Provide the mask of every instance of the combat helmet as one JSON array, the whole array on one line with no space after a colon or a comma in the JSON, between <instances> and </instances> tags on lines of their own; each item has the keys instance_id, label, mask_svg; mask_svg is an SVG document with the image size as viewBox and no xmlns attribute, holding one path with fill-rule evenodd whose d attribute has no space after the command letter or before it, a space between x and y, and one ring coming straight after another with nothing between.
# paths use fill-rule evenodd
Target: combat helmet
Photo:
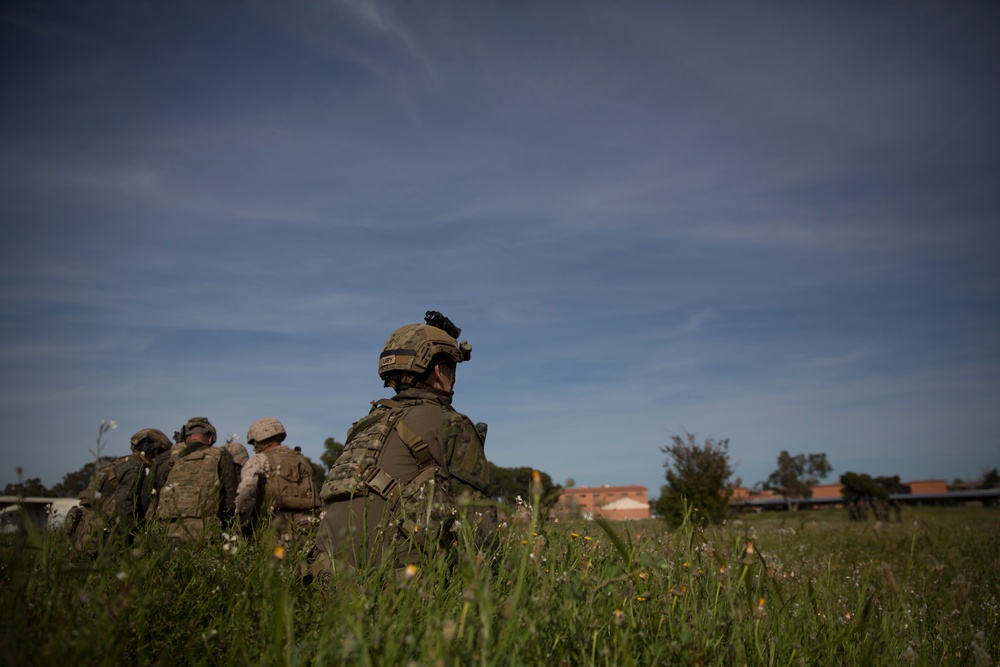
<instances>
[{"instance_id":1,"label":"combat helmet","mask_svg":"<svg viewBox=\"0 0 1000 667\"><path fill-rule=\"evenodd\" d=\"M466 341L458 342L457 339L462 331L447 318L437 311L426 311L424 324L414 323L399 328L390 335L379 357L378 375L386 385L394 387L405 381L409 381L427 371L436 355L443 355L453 360L456 364L471 359L472 346Z\"/></svg>"},{"instance_id":2,"label":"combat helmet","mask_svg":"<svg viewBox=\"0 0 1000 667\"><path fill-rule=\"evenodd\" d=\"M283 442L286 437L286 431L280 421L272 417L267 417L256 420L250 427L247 434L247 443L257 449L258 444L275 436L279 436L279 442Z\"/></svg>"},{"instance_id":3,"label":"combat helmet","mask_svg":"<svg viewBox=\"0 0 1000 667\"><path fill-rule=\"evenodd\" d=\"M216 441L217 433L215 428L206 417L195 417L188 420L182 429L180 433L182 441L186 439L191 430L195 428L200 428L204 430L209 437L212 444Z\"/></svg>"},{"instance_id":4,"label":"combat helmet","mask_svg":"<svg viewBox=\"0 0 1000 667\"><path fill-rule=\"evenodd\" d=\"M153 428L147 428L139 431L132 435L130 440L131 448L134 452L138 452L150 459L154 457L158 454L171 448L173 444L169 438L160 430Z\"/></svg>"}]
</instances>

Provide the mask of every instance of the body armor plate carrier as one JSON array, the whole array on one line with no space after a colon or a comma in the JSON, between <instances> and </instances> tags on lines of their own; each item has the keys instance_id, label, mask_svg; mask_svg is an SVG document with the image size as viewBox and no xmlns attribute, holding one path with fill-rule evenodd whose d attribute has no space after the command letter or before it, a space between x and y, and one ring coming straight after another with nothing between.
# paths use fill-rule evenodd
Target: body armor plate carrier
<instances>
[{"instance_id":1,"label":"body armor plate carrier","mask_svg":"<svg viewBox=\"0 0 1000 667\"><path fill-rule=\"evenodd\" d=\"M421 473L433 462L427 444L403 422L403 418L411 407L390 399L383 399L375 402L373 411L354 425L348 434L343 452L329 472L320 493L321 499L327 503L358 497L374 493L386 499L394 507L401 495L400 483L381 468L381 462L387 442L392 433L396 432L406 445L417 462L418 472L417 478L425 477Z\"/></svg>"},{"instance_id":2,"label":"body armor plate carrier","mask_svg":"<svg viewBox=\"0 0 1000 667\"><path fill-rule=\"evenodd\" d=\"M219 511L221 482L218 471L221 458L224 450L216 447L205 447L194 452L175 457L165 484L159 492L156 512L159 517L170 520L215 518Z\"/></svg>"}]
</instances>

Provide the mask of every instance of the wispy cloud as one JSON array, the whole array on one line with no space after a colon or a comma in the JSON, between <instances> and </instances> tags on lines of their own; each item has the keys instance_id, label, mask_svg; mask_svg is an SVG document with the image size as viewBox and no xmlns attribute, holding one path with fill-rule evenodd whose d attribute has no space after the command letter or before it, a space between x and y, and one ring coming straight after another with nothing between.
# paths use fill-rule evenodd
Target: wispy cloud
<instances>
[{"instance_id":1,"label":"wispy cloud","mask_svg":"<svg viewBox=\"0 0 1000 667\"><path fill-rule=\"evenodd\" d=\"M497 6L447 1L420 6L370 1L251 3L238 13L171 5L114 7L98 2L79 8L4 6L5 58L17 63L0 94L0 215L12 231L0 248L0 413L12 441L38 444L3 453L53 481L83 462L96 420L114 417L125 432L151 425L171 431L192 414L208 414L224 432L243 432L256 417L275 413L314 458L328 435L339 437L383 390L374 368L388 332L434 308L454 318L476 349L471 363L460 367L456 406L491 425L488 455L503 465L533 465L581 483L644 483L654 491L662 480L662 444L682 430L731 439L740 474L749 482L765 477L778 452L826 450L837 468L906 475L961 475L995 454L1000 367L997 351L997 139L992 124L1000 105L988 66L997 59L997 10L881 5L861 12L813 6L547 5ZM68 469L43 472L56 457Z\"/></svg>"}]
</instances>

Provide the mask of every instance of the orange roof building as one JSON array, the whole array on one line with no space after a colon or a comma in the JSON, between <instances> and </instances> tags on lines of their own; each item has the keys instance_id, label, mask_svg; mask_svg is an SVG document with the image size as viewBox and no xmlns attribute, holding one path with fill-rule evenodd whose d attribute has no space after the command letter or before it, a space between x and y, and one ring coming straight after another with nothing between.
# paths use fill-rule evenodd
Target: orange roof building
<instances>
[{"instance_id":1,"label":"orange roof building","mask_svg":"<svg viewBox=\"0 0 1000 667\"><path fill-rule=\"evenodd\" d=\"M781 496L770 490L755 490L744 487L734 487L733 492L729 500L729 504L737 504L754 499L769 499Z\"/></svg>"},{"instance_id":2,"label":"orange roof building","mask_svg":"<svg viewBox=\"0 0 1000 667\"><path fill-rule=\"evenodd\" d=\"M841 498L843 495L843 485L839 483L813 485L811 488L812 494L811 498Z\"/></svg>"},{"instance_id":3,"label":"orange roof building","mask_svg":"<svg viewBox=\"0 0 1000 667\"><path fill-rule=\"evenodd\" d=\"M642 519L651 518L646 486L606 486L597 487L575 487L563 490L552 511L556 516L588 518L601 517L611 520Z\"/></svg>"},{"instance_id":4,"label":"orange roof building","mask_svg":"<svg viewBox=\"0 0 1000 667\"><path fill-rule=\"evenodd\" d=\"M919 481L904 482L903 486L907 488L910 494L943 493L948 492L947 483L943 480L923 480Z\"/></svg>"}]
</instances>

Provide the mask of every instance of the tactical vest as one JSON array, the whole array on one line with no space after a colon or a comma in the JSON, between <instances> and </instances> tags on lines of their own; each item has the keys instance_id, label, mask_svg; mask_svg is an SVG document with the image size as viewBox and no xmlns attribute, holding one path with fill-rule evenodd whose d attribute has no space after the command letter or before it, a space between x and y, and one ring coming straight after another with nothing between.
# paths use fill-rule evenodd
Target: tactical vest
<instances>
[{"instance_id":1,"label":"tactical vest","mask_svg":"<svg viewBox=\"0 0 1000 667\"><path fill-rule=\"evenodd\" d=\"M491 481L489 466L484 450L485 437L478 427L472 426L470 420L459 413L455 412L450 414L441 430L442 438L453 443L454 448L448 470L449 474L483 496L487 496Z\"/></svg>"},{"instance_id":2,"label":"tactical vest","mask_svg":"<svg viewBox=\"0 0 1000 667\"><path fill-rule=\"evenodd\" d=\"M403 418L413 406L389 399L382 399L375 402L373 410L364 418L354 424L348 434L344 450L328 474L320 493L321 500L328 503L363 496L373 492L387 500L392 507L396 504L402 491L400 482L384 471L381 466L386 444L393 432L398 434L417 462L418 478L425 477L421 473L433 463L428 444L424 441L403 422Z\"/></svg>"},{"instance_id":3,"label":"tactical vest","mask_svg":"<svg viewBox=\"0 0 1000 667\"><path fill-rule=\"evenodd\" d=\"M103 517L112 517L116 512L116 497L119 497L119 489L131 470L142 465L141 461L130 455L112 461L97 471L92 481L84 491L79 494L81 505L90 509Z\"/></svg>"},{"instance_id":4,"label":"tactical vest","mask_svg":"<svg viewBox=\"0 0 1000 667\"><path fill-rule=\"evenodd\" d=\"M200 519L217 516L219 511L221 480L219 474L219 465L224 449L209 446L173 459L171 468L163 488L159 490L156 512L157 516L170 520L189 519Z\"/></svg>"},{"instance_id":5,"label":"tactical vest","mask_svg":"<svg viewBox=\"0 0 1000 667\"><path fill-rule=\"evenodd\" d=\"M319 505L312 478L312 468L304 456L284 446L279 446L267 450L263 453L268 463L268 469L264 492L265 507L270 507L276 510L303 511L312 509Z\"/></svg>"},{"instance_id":6,"label":"tactical vest","mask_svg":"<svg viewBox=\"0 0 1000 667\"><path fill-rule=\"evenodd\" d=\"M86 489L79 494L81 504L73 508L72 516L67 515L66 521L68 533L75 541L74 549L79 553L85 553L93 557L98 554L101 546L116 528L129 530L134 526L135 498L144 463L137 457L129 455L110 462L97 471L93 479Z\"/></svg>"}]
</instances>

